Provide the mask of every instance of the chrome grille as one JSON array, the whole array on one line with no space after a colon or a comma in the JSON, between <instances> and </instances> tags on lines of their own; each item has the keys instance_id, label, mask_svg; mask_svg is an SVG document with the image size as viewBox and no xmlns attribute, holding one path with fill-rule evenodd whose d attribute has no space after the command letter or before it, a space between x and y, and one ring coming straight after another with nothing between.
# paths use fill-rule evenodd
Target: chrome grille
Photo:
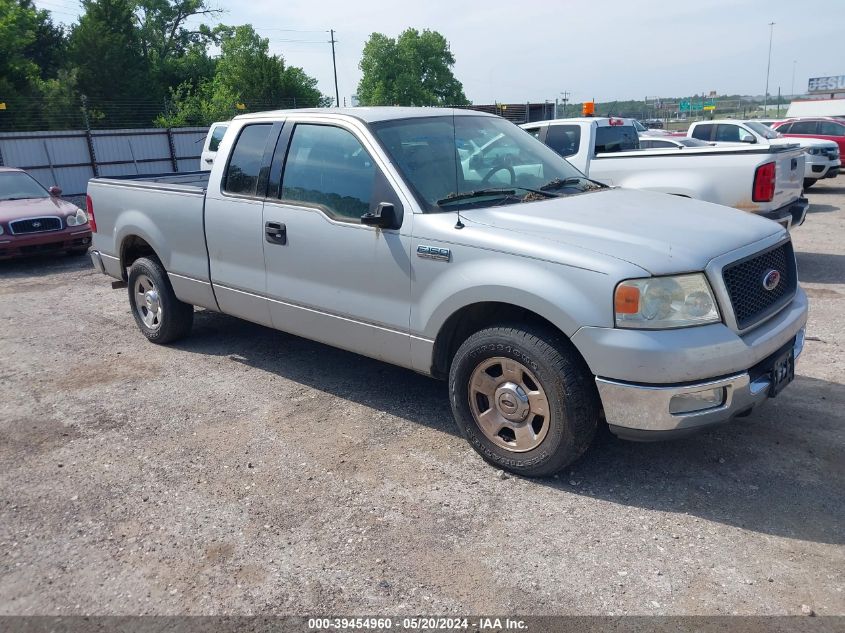
<instances>
[{"instance_id":1,"label":"chrome grille","mask_svg":"<svg viewBox=\"0 0 845 633\"><path fill-rule=\"evenodd\" d=\"M791 242L787 242L724 267L722 275L728 292L739 330L746 329L779 310L791 300L797 288L797 273L793 249ZM780 282L770 291L764 285L764 279L772 269L780 274Z\"/></svg>"},{"instance_id":2,"label":"chrome grille","mask_svg":"<svg viewBox=\"0 0 845 633\"><path fill-rule=\"evenodd\" d=\"M9 222L12 233L18 235L23 234L56 231L62 229L62 222L60 218L56 217L38 217L23 219Z\"/></svg>"}]
</instances>

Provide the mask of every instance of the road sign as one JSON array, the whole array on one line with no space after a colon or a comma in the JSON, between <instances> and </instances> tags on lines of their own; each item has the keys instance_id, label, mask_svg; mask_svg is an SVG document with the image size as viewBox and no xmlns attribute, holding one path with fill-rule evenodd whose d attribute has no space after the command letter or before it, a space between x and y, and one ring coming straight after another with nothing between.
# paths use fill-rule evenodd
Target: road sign
<instances>
[{"instance_id":1,"label":"road sign","mask_svg":"<svg viewBox=\"0 0 845 633\"><path fill-rule=\"evenodd\" d=\"M714 111L715 109L715 105L705 105L703 108L703 110L708 111Z\"/></svg>"},{"instance_id":2,"label":"road sign","mask_svg":"<svg viewBox=\"0 0 845 633\"><path fill-rule=\"evenodd\" d=\"M0 102L0 110L6 110L6 103L4 102Z\"/></svg>"}]
</instances>

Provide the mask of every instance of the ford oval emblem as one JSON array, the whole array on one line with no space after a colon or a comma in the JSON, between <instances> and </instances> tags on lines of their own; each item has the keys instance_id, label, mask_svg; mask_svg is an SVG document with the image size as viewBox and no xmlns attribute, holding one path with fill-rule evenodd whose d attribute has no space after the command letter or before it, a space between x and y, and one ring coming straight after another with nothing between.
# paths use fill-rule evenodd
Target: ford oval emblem
<instances>
[{"instance_id":1,"label":"ford oval emblem","mask_svg":"<svg viewBox=\"0 0 845 633\"><path fill-rule=\"evenodd\" d=\"M763 277L762 283L764 288L768 291L772 291L776 289L779 284L781 279L781 275L779 271L772 269L767 271Z\"/></svg>"}]
</instances>

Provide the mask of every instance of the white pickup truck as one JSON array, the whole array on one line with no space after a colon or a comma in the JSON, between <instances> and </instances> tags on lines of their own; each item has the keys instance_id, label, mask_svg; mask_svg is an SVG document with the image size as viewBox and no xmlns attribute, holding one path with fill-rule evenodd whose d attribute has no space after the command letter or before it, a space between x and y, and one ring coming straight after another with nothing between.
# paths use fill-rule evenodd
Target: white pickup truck
<instances>
[{"instance_id":1,"label":"white pickup truck","mask_svg":"<svg viewBox=\"0 0 845 633\"><path fill-rule=\"evenodd\" d=\"M614 118L572 118L530 123L521 126L554 150L590 178L609 185L667 193L729 206L771 219L788 229L803 223L809 203L802 195L805 153L794 146L687 147L680 151L676 149L659 149L641 150L637 132L631 120Z\"/></svg>"},{"instance_id":2,"label":"white pickup truck","mask_svg":"<svg viewBox=\"0 0 845 633\"><path fill-rule=\"evenodd\" d=\"M688 137L705 141L714 142L723 147L734 147L744 145L797 146L806 152L805 168L803 185L806 190L821 179L837 177L840 170L840 155L839 146L834 141L811 138L786 138L760 121L743 121L726 119L692 123L688 131Z\"/></svg>"}]
</instances>

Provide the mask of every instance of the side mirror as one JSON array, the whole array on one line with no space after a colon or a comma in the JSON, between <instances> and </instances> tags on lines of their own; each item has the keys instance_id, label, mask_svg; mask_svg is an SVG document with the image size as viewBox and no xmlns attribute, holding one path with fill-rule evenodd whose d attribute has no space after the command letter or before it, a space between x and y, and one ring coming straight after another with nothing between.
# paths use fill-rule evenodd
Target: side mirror
<instances>
[{"instance_id":1,"label":"side mirror","mask_svg":"<svg viewBox=\"0 0 845 633\"><path fill-rule=\"evenodd\" d=\"M367 213L361 216L361 224L369 226L373 226L384 229L397 229L401 227L401 220L398 216L394 204L383 202L379 204L374 212Z\"/></svg>"},{"instance_id":2,"label":"side mirror","mask_svg":"<svg viewBox=\"0 0 845 633\"><path fill-rule=\"evenodd\" d=\"M755 144L756 140L754 136L746 133L741 135L740 140L744 143Z\"/></svg>"},{"instance_id":3,"label":"side mirror","mask_svg":"<svg viewBox=\"0 0 845 633\"><path fill-rule=\"evenodd\" d=\"M57 197L61 195L63 190L59 187L54 185L55 186L52 186L48 189L48 193L52 196Z\"/></svg>"}]
</instances>

